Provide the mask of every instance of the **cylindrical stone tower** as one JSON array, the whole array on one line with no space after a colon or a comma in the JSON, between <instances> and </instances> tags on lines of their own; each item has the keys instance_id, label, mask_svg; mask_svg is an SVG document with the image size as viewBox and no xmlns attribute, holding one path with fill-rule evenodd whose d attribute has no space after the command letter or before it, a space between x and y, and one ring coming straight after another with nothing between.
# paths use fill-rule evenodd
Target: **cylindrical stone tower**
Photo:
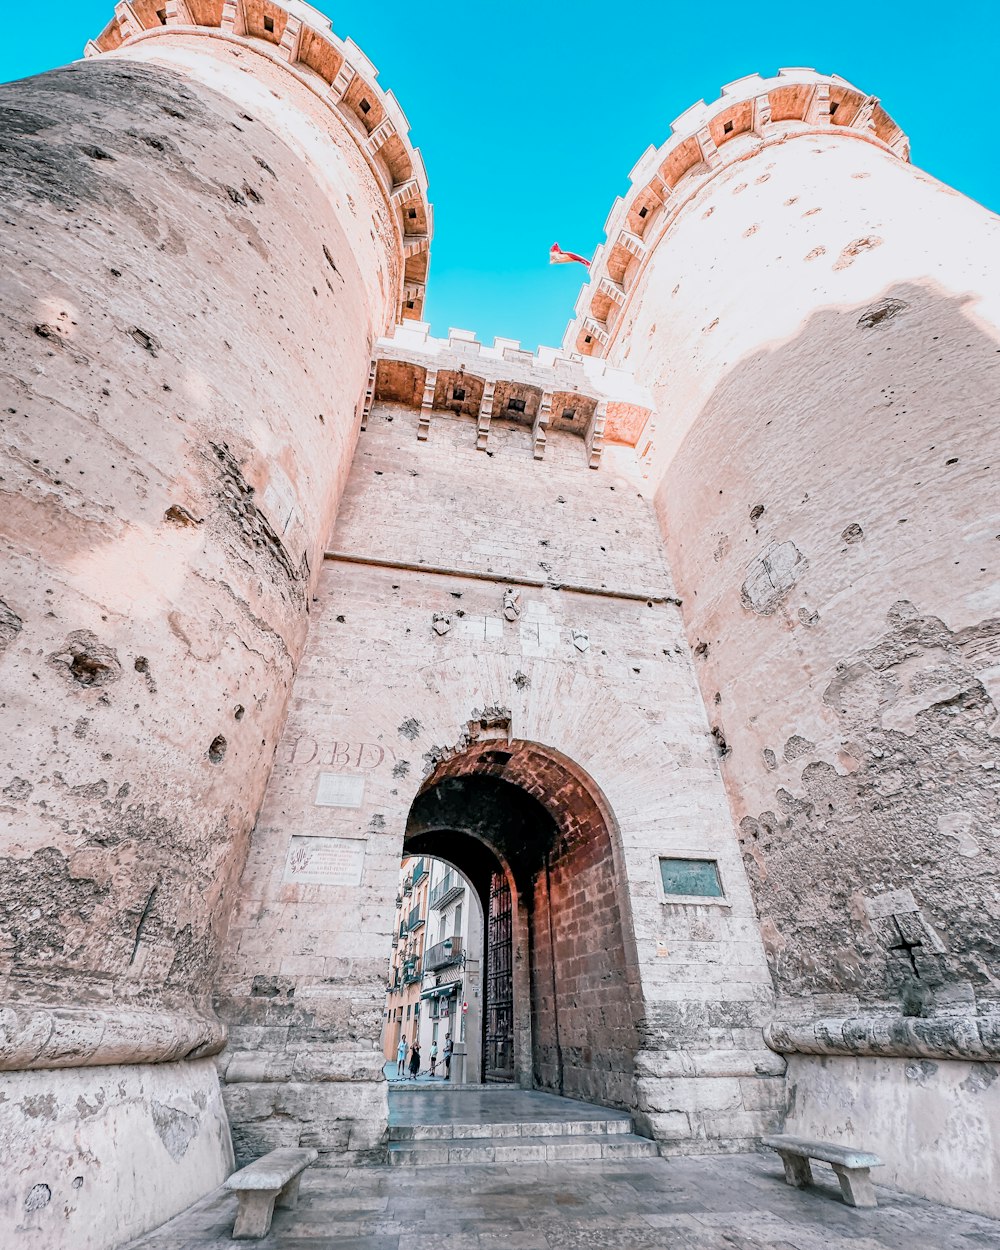
<instances>
[{"instance_id":1,"label":"cylindrical stone tower","mask_svg":"<svg viewBox=\"0 0 1000 1250\"><path fill-rule=\"evenodd\" d=\"M627 197L616 204L566 345L632 368L657 396L658 418L640 447L679 590L779 997L770 1043L790 1055L826 1054L830 1062L792 1059L799 1129L830 1134L852 1119L890 1163L885 1179L920 1189L922 1167L932 1196L974 1207L997 1182L941 1162L959 1140L931 1109L942 1094L988 1137L987 1087L968 1064L927 1064L911 1079L911 1058L986 1060L1000 1053L997 995L1000 634L1000 410L1000 220L909 163L906 138L875 100L838 78L786 69L773 79L742 79L678 119L669 142L640 159Z\"/></svg>"},{"instance_id":2,"label":"cylindrical stone tower","mask_svg":"<svg viewBox=\"0 0 1000 1250\"><path fill-rule=\"evenodd\" d=\"M374 68L310 6L221 0L124 3L82 63L0 88L5 147L0 176L0 395L2 576L0 580L0 815L2 819L0 1065L5 1072L0 1134L13 1153L3 1199L25 1246L110 1246L165 1218L219 1181L231 1156L212 1060L224 1038L210 1001L213 971L305 637L312 591L359 427L374 339L400 318L420 316L431 224L424 172L396 101L376 85Z\"/></svg>"}]
</instances>

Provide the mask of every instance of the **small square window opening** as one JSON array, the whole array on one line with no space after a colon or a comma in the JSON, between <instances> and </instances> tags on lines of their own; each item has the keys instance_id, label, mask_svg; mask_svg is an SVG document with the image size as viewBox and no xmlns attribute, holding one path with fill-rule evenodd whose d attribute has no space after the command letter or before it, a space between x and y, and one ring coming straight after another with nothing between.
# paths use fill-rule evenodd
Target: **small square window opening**
<instances>
[{"instance_id":1,"label":"small square window opening","mask_svg":"<svg viewBox=\"0 0 1000 1250\"><path fill-rule=\"evenodd\" d=\"M406 303L407 308L411 310L415 307L415 300L408 300Z\"/></svg>"},{"instance_id":2,"label":"small square window opening","mask_svg":"<svg viewBox=\"0 0 1000 1250\"><path fill-rule=\"evenodd\" d=\"M513 397L508 400L508 410L514 412L521 413L525 412L526 402L524 398L513 398Z\"/></svg>"},{"instance_id":3,"label":"small square window opening","mask_svg":"<svg viewBox=\"0 0 1000 1250\"><path fill-rule=\"evenodd\" d=\"M362 113L367 115L371 108L370 103L365 99L361 99L359 106Z\"/></svg>"},{"instance_id":4,"label":"small square window opening","mask_svg":"<svg viewBox=\"0 0 1000 1250\"><path fill-rule=\"evenodd\" d=\"M562 419L564 420L571 421L575 419L576 411L574 408L564 408L562 414Z\"/></svg>"},{"instance_id":5,"label":"small square window opening","mask_svg":"<svg viewBox=\"0 0 1000 1250\"><path fill-rule=\"evenodd\" d=\"M416 219L417 215L417 210L412 208L408 210L408 218L412 220Z\"/></svg>"},{"instance_id":6,"label":"small square window opening","mask_svg":"<svg viewBox=\"0 0 1000 1250\"><path fill-rule=\"evenodd\" d=\"M585 343L590 344L592 341L592 336L588 335L584 338Z\"/></svg>"},{"instance_id":7,"label":"small square window opening","mask_svg":"<svg viewBox=\"0 0 1000 1250\"><path fill-rule=\"evenodd\" d=\"M156 15L161 25L167 25L167 15L165 9L161 9L156 11Z\"/></svg>"},{"instance_id":8,"label":"small square window opening","mask_svg":"<svg viewBox=\"0 0 1000 1250\"><path fill-rule=\"evenodd\" d=\"M270 33L274 33L274 19L270 16L265 16L263 20L264 30Z\"/></svg>"},{"instance_id":9,"label":"small square window opening","mask_svg":"<svg viewBox=\"0 0 1000 1250\"><path fill-rule=\"evenodd\" d=\"M457 387L452 394L455 401L464 401L466 396L465 388Z\"/></svg>"},{"instance_id":10,"label":"small square window opening","mask_svg":"<svg viewBox=\"0 0 1000 1250\"><path fill-rule=\"evenodd\" d=\"M731 121L725 121L723 128L723 132L728 135L732 133L734 129L734 123Z\"/></svg>"},{"instance_id":11,"label":"small square window opening","mask_svg":"<svg viewBox=\"0 0 1000 1250\"><path fill-rule=\"evenodd\" d=\"M644 219L648 214L648 207L644 206L640 209L638 214L639 218Z\"/></svg>"},{"instance_id":12,"label":"small square window opening","mask_svg":"<svg viewBox=\"0 0 1000 1250\"><path fill-rule=\"evenodd\" d=\"M839 102L833 102L830 106L829 112L831 116L836 112L839 106Z\"/></svg>"}]
</instances>

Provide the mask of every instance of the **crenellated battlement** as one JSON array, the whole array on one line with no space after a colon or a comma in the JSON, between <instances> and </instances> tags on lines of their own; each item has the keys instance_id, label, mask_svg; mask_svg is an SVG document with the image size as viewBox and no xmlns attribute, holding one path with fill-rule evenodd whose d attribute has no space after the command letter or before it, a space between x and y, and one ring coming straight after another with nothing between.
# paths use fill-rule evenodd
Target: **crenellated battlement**
<instances>
[{"instance_id":1,"label":"crenellated battlement","mask_svg":"<svg viewBox=\"0 0 1000 1250\"><path fill-rule=\"evenodd\" d=\"M145 40L165 35L198 34L234 41L282 65L327 104L345 126L368 163L384 195L394 224L402 259L402 279L397 304L397 320L420 320L424 305L433 219L425 168L420 152L409 142L409 122L391 91L383 90L377 81L378 71L353 40L335 36L330 19L302 0L288 0L282 5L269 0L121 0L115 7L115 16L102 33L85 47L86 57L114 53Z\"/></svg>"},{"instance_id":2,"label":"crenellated battlement","mask_svg":"<svg viewBox=\"0 0 1000 1250\"><path fill-rule=\"evenodd\" d=\"M491 347L480 343L470 331L451 329L447 340L431 338L427 324L409 322L395 328L394 336L378 339L364 403L364 423L375 400L403 404L420 410L417 439L429 438L433 411L463 415L476 420L476 448L488 452L491 422L495 416L531 427L534 459L544 459L547 430L559 429L584 439L589 467L598 468L605 441L635 446L652 412L653 398L628 372L554 348L542 347L535 353L522 349L519 341L497 337Z\"/></svg>"},{"instance_id":3,"label":"crenellated battlement","mask_svg":"<svg viewBox=\"0 0 1000 1250\"><path fill-rule=\"evenodd\" d=\"M772 79L753 74L728 84L714 103L697 102L672 122L670 138L658 148L649 146L631 171L629 191L614 203L605 224L605 241L593 256L589 282L583 287L564 338L564 349L586 356L604 356L632 291L651 251L689 200L722 170L792 136L837 133L880 146L902 160L909 161L909 139L878 102L836 75L822 75L809 68L784 68Z\"/></svg>"}]
</instances>

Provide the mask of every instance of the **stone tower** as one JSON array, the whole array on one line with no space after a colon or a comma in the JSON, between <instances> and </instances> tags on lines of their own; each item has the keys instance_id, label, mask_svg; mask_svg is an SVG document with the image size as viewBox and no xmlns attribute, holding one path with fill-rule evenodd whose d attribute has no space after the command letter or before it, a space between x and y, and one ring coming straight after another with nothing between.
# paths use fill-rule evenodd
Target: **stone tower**
<instances>
[{"instance_id":1,"label":"stone tower","mask_svg":"<svg viewBox=\"0 0 1000 1250\"><path fill-rule=\"evenodd\" d=\"M423 169L400 109L362 53L307 4L234 0L122 3L84 62L0 90L9 147L0 174L2 263L0 691L7 729L0 787L4 988L0 1005L1 1129L15 1185L0 1197L21 1246L105 1250L185 1207L240 1162L280 1143L317 1145L325 1162L381 1158L387 1114L378 1039L401 853L440 855L483 892L499 877L510 892L514 1080L630 1109L666 1151L738 1150L777 1123L834 1136L868 1108L895 1184L981 1210L995 1191L998 1020L994 986L997 642L995 477L998 332L996 218L909 165L905 137L872 97L807 69L743 80L676 121L669 143L644 155L616 207L562 351L430 336L421 318L432 221ZM971 1131L986 1162L971 1178L953 1162Z\"/></svg>"},{"instance_id":2,"label":"stone tower","mask_svg":"<svg viewBox=\"0 0 1000 1250\"><path fill-rule=\"evenodd\" d=\"M177 1210L224 1174L230 1149L211 1059L225 1035L209 1001L217 958L305 639L313 592L357 436L374 338L421 309L431 226L422 161L409 145L405 117L365 57L310 6L141 0L122 4L83 62L4 88L2 332L3 558L0 622L4 732L2 774L4 983L0 1037L6 1108L21 1107L52 1202L26 1217L23 1194L10 1196L27 1228L69 1202L68 1245L95 1246ZM131 1190L119 1161L134 1158L140 1188ZM56 1245L54 1229L40 1223L37 1245ZM142 1172L161 1168L162 1186L144 1185Z\"/></svg>"},{"instance_id":3,"label":"stone tower","mask_svg":"<svg viewBox=\"0 0 1000 1250\"><path fill-rule=\"evenodd\" d=\"M937 1169L936 1196L975 1206L991 1174L949 1167L965 1131L979 1159L995 1159L999 1106L983 1090L979 1061L997 1058L998 697L1000 693L1000 598L997 466L1000 461L1000 220L909 163L908 141L878 102L841 79L792 68L771 79L747 77L679 117L666 144L643 155L615 207L566 345L633 371L654 392L657 414L640 453L679 593L702 694L723 753L722 770L778 997L768 1043L788 1056L795 1127L829 1137L854 1116L904 1187L922 1184Z\"/></svg>"}]
</instances>

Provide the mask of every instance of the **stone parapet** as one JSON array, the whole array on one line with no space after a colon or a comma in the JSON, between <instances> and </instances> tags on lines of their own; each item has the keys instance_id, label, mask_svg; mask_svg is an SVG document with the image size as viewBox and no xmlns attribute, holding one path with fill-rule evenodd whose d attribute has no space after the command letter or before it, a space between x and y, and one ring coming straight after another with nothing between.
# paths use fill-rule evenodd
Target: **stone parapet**
<instances>
[{"instance_id":1,"label":"stone parapet","mask_svg":"<svg viewBox=\"0 0 1000 1250\"><path fill-rule=\"evenodd\" d=\"M230 41L248 48L283 67L325 102L354 140L376 178L396 230L401 259L401 281L396 306L396 320L419 320L423 309L433 222L423 159L409 139L409 123L394 95L377 84L377 69L352 40L335 36L330 19L312 6L301 2L253 4L240 0L205 0L196 7L174 0L162 9L149 0L145 3L118 3L114 16L102 33L85 47L86 57L129 50L145 40L182 35L202 35Z\"/></svg>"},{"instance_id":2,"label":"stone parapet","mask_svg":"<svg viewBox=\"0 0 1000 1250\"><path fill-rule=\"evenodd\" d=\"M548 429L575 434L585 442L589 467L597 469L605 441L635 447L652 413L653 401L647 389L636 383L630 372L554 348L540 347L536 353L524 350L516 339L496 338L492 346L481 344L470 331L450 329L448 339L433 339L426 324L410 322L397 326L392 337L378 339L375 350L375 385L365 403L368 412L374 399L423 409L417 437L422 440L429 436L433 411L463 415L476 420L476 449L490 451L490 426L494 419L508 419L531 427L534 459L543 459Z\"/></svg>"},{"instance_id":3,"label":"stone parapet","mask_svg":"<svg viewBox=\"0 0 1000 1250\"><path fill-rule=\"evenodd\" d=\"M837 75L826 76L806 68L786 68L770 79L753 74L725 86L719 99L708 106L701 100L673 121L669 139L658 148L649 146L631 171L629 192L615 201L605 224L605 240L593 257L588 285L583 286L564 338L564 350L602 358L610 352L636 286L648 260L683 208L721 171L774 145L798 136L839 134L877 145L904 160L910 159L908 138L873 96L868 96Z\"/></svg>"}]
</instances>

